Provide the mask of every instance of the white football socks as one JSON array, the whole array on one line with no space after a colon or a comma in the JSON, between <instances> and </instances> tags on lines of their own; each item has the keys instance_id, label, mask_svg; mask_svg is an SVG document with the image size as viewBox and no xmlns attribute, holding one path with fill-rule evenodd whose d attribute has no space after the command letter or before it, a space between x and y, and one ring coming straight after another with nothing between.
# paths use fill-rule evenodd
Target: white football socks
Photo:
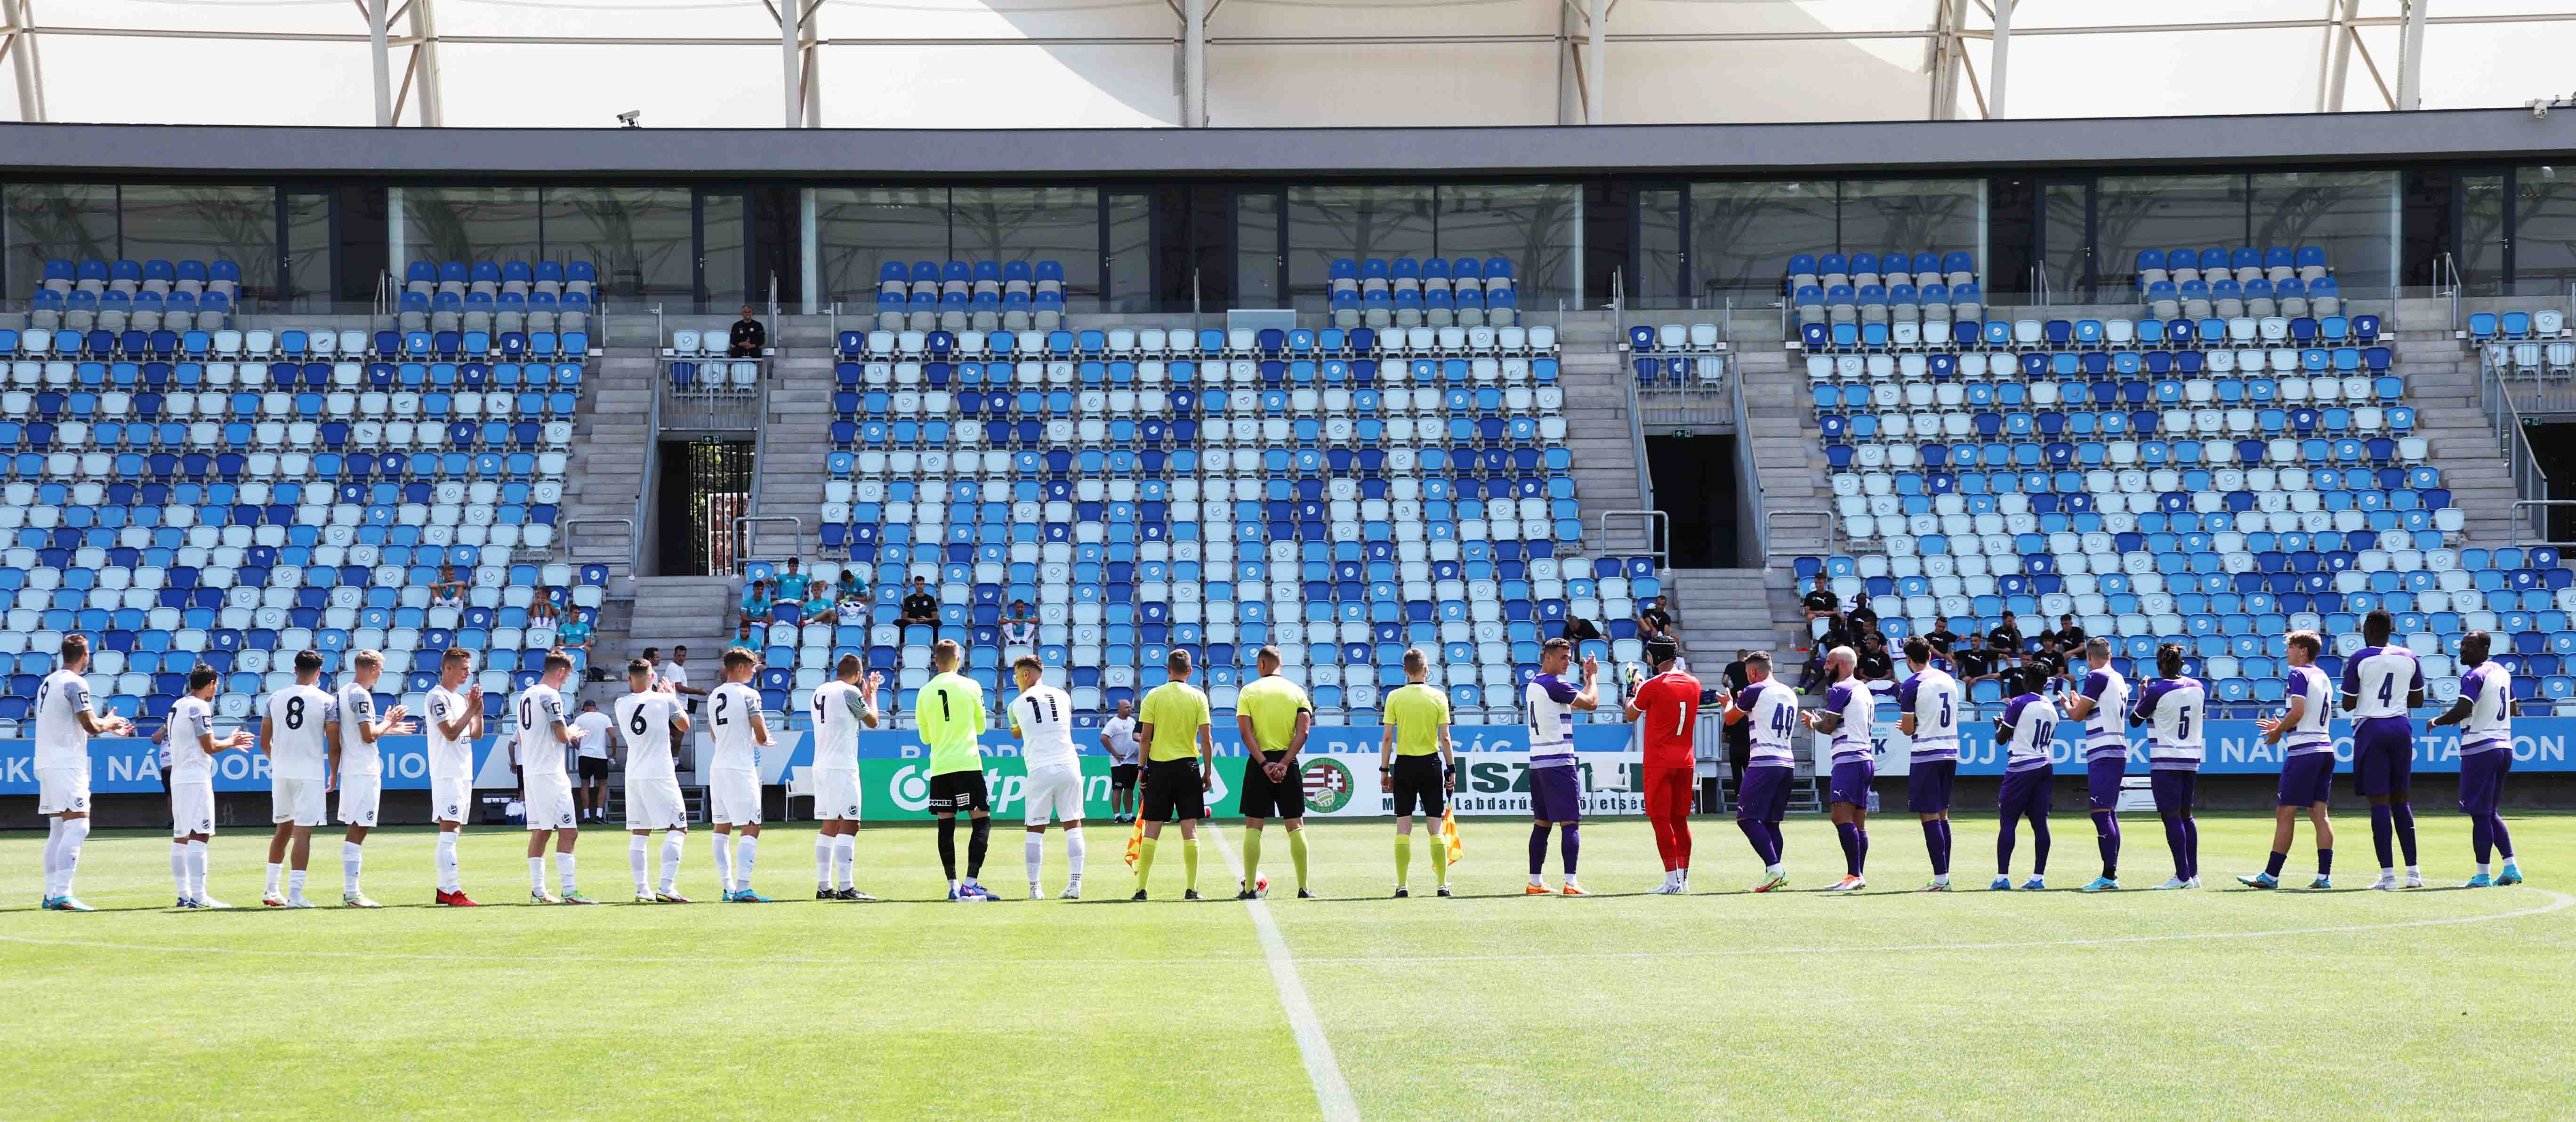
<instances>
[{"instance_id":1,"label":"white football socks","mask_svg":"<svg viewBox=\"0 0 2576 1122\"><path fill-rule=\"evenodd\" d=\"M835 838L835 887L842 889L854 888L855 835L842 833Z\"/></svg>"},{"instance_id":2,"label":"white football socks","mask_svg":"<svg viewBox=\"0 0 2576 1122\"><path fill-rule=\"evenodd\" d=\"M675 831L665 833L662 851L662 863L659 890L666 894L674 893L680 864L682 859L687 834Z\"/></svg>"},{"instance_id":3,"label":"white football socks","mask_svg":"<svg viewBox=\"0 0 2576 1122\"><path fill-rule=\"evenodd\" d=\"M363 862L363 844L344 840L341 849L341 861L344 873L344 894L354 895L360 892L360 879Z\"/></svg>"},{"instance_id":4,"label":"white football socks","mask_svg":"<svg viewBox=\"0 0 2576 1122\"><path fill-rule=\"evenodd\" d=\"M90 819L84 818L62 820L61 838L53 878L57 888L52 894L58 897L70 897L73 893L73 883L80 857L82 844L90 831Z\"/></svg>"},{"instance_id":5,"label":"white football socks","mask_svg":"<svg viewBox=\"0 0 2576 1122\"><path fill-rule=\"evenodd\" d=\"M274 896L280 892L285 866L279 862L268 862L265 867L265 895Z\"/></svg>"},{"instance_id":6,"label":"white football socks","mask_svg":"<svg viewBox=\"0 0 2576 1122\"><path fill-rule=\"evenodd\" d=\"M527 858L528 867L532 892L542 893L545 887L544 870L544 858L540 856L532 856Z\"/></svg>"},{"instance_id":7,"label":"white football socks","mask_svg":"<svg viewBox=\"0 0 2576 1122\"><path fill-rule=\"evenodd\" d=\"M554 857L561 894L569 896L576 891L575 854L567 852L557 852Z\"/></svg>"},{"instance_id":8,"label":"white football socks","mask_svg":"<svg viewBox=\"0 0 2576 1122\"><path fill-rule=\"evenodd\" d=\"M756 859L757 837L745 835L739 838L736 844L736 858L735 865L740 891L750 891Z\"/></svg>"},{"instance_id":9,"label":"white football socks","mask_svg":"<svg viewBox=\"0 0 2576 1122\"><path fill-rule=\"evenodd\" d=\"M814 851L818 887L825 888L833 887L833 868L837 851L834 835L817 835Z\"/></svg>"},{"instance_id":10,"label":"white football socks","mask_svg":"<svg viewBox=\"0 0 2576 1122\"><path fill-rule=\"evenodd\" d=\"M189 887L189 878L187 860L187 843L182 839L173 839L169 855L169 864L178 898L182 900L192 899Z\"/></svg>"},{"instance_id":11,"label":"white football socks","mask_svg":"<svg viewBox=\"0 0 2576 1122\"><path fill-rule=\"evenodd\" d=\"M629 857L635 895L640 897L649 894L647 867L649 836L642 834L630 835Z\"/></svg>"},{"instance_id":12,"label":"white football socks","mask_svg":"<svg viewBox=\"0 0 2576 1122\"><path fill-rule=\"evenodd\" d=\"M1087 843L1083 831L1077 827L1065 829L1065 842L1071 880L1078 883L1083 878L1087 849Z\"/></svg>"},{"instance_id":13,"label":"white football socks","mask_svg":"<svg viewBox=\"0 0 2576 1122\"><path fill-rule=\"evenodd\" d=\"M186 861L188 872L188 888L186 895L201 902L206 899L209 856L208 842L203 841L189 841L186 847Z\"/></svg>"},{"instance_id":14,"label":"white football socks","mask_svg":"<svg viewBox=\"0 0 2576 1122\"><path fill-rule=\"evenodd\" d=\"M726 892L737 891L734 870L734 853L731 843L733 839L729 833L718 832L713 835L713 851L722 890Z\"/></svg>"},{"instance_id":15,"label":"white football socks","mask_svg":"<svg viewBox=\"0 0 2576 1122\"><path fill-rule=\"evenodd\" d=\"M288 871L288 899L293 900L299 900L304 898L304 892L308 876L308 870L297 869Z\"/></svg>"},{"instance_id":16,"label":"white football socks","mask_svg":"<svg viewBox=\"0 0 2576 1122\"><path fill-rule=\"evenodd\" d=\"M44 895L49 899L57 895L56 888L58 877L60 845L65 819L48 817L48 834L43 852Z\"/></svg>"},{"instance_id":17,"label":"white football socks","mask_svg":"<svg viewBox=\"0 0 2576 1122\"><path fill-rule=\"evenodd\" d=\"M460 831L448 830L439 832L435 854L435 866L439 891L451 893L461 892L461 886L458 873L458 844Z\"/></svg>"},{"instance_id":18,"label":"white football socks","mask_svg":"<svg viewBox=\"0 0 2576 1122\"><path fill-rule=\"evenodd\" d=\"M1024 863L1028 882L1034 891L1039 884L1043 860L1043 833L1026 833L1024 844Z\"/></svg>"}]
</instances>

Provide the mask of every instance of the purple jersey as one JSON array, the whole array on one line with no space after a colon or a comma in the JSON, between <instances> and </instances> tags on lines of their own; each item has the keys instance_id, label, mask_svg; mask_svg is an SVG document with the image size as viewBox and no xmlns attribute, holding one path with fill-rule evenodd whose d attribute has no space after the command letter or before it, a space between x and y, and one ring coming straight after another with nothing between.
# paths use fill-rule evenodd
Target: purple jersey
<instances>
[{"instance_id":1,"label":"purple jersey","mask_svg":"<svg viewBox=\"0 0 2576 1122\"><path fill-rule=\"evenodd\" d=\"M2323 671L2312 664L2289 668L2285 679L2288 698L2302 701L2303 706L2299 723L2283 734L2284 755L2291 756L2333 752L2332 738L2329 730L2331 686Z\"/></svg>"},{"instance_id":2,"label":"purple jersey","mask_svg":"<svg viewBox=\"0 0 2576 1122\"><path fill-rule=\"evenodd\" d=\"M1875 698L1870 689L1857 678L1847 678L1829 688L1826 700L1826 710L1842 718L1831 736L1831 761L1836 764L1874 761L1872 738L1875 711Z\"/></svg>"},{"instance_id":3,"label":"purple jersey","mask_svg":"<svg viewBox=\"0 0 2576 1122\"><path fill-rule=\"evenodd\" d=\"M2511 739L2510 674L2499 662L2490 659L2467 671L2462 678L2460 696L2471 701L2471 711L2460 723L2460 741L2458 753L2463 756L2507 748Z\"/></svg>"}]
</instances>

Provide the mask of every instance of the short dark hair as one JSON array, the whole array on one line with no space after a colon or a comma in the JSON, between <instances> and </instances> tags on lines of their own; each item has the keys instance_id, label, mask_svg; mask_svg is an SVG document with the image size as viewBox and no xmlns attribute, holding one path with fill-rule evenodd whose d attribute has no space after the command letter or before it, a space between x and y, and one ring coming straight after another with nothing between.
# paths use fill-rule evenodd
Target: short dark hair
<instances>
[{"instance_id":1,"label":"short dark hair","mask_svg":"<svg viewBox=\"0 0 2576 1122\"><path fill-rule=\"evenodd\" d=\"M2169 678L2181 676L2183 667L2183 650L2180 645L2168 642L2160 645L2156 653L2156 661L2159 675Z\"/></svg>"},{"instance_id":2,"label":"short dark hair","mask_svg":"<svg viewBox=\"0 0 2576 1122\"><path fill-rule=\"evenodd\" d=\"M2385 608L2374 608L2363 617L2362 628L2365 641L2374 645L2384 644L2392 635L2395 621L2393 614Z\"/></svg>"},{"instance_id":3,"label":"short dark hair","mask_svg":"<svg viewBox=\"0 0 2576 1122\"><path fill-rule=\"evenodd\" d=\"M192 693L216 682L221 676L219 672L206 663L196 663L190 671L187 682L187 690Z\"/></svg>"},{"instance_id":4,"label":"short dark hair","mask_svg":"<svg viewBox=\"0 0 2576 1122\"><path fill-rule=\"evenodd\" d=\"M551 674L559 670L569 672L572 667L572 659L559 649L549 650L543 661L543 673Z\"/></svg>"},{"instance_id":5,"label":"short dark hair","mask_svg":"<svg viewBox=\"0 0 2576 1122\"><path fill-rule=\"evenodd\" d=\"M1402 662L1404 670L1408 673L1427 673L1428 661L1423 651L1418 648L1407 648L1403 655Z\"/></svg>"},{"instance_id":6,"label":"short dark hair","mask_svg":"<svg viewBox=\"0 0 2576 1122\"><path fill-rule=\"evenodd\" d=\"M2319 636L2313 631L2301 629L2290 632L2286 640L2288 647L2304 649L2312 661L2321 654L2322 644Z\"/></svg>"},{"instance_id":7,"label":"short dark hair","mask_svg":"<svg viewBox=\"0 0 2576 1122\"><path fill-rule=\"evenodd\" d=\"M2460 641L2459 662L2473 667L2486 661L2490 654L2492 639L2489 633L2482 630L2467 632Z\"/></svg>"},{"instance_id":8,"label":"short dark hair","mask_svg":"<svg viewBox=\"0 0 2576 1122\"><path fill-rule=\"evenodd\" d=\"M1772 665L1772 655L1766 651L1756 651L1747 656L1744 661L1748 667L1759 666L1767 671Z\"/></svg>"},{"instance_id":9,"label":"short dark hair","mask_svg":"<svg viewBox=\"0 0 2576 1122\"><path fill-rule=\"evenodd\" d=\"M962 660L962 647L956 641L949 639L940 639L933 644L931 655L934 666L942 666L957 663Z\"/></svg>"},{"instance_id":10,"label":"short dark hair","mask_svg":"<svg viewBox=\"0 0 2576 1122\"><path fill-rule=\"evenodd\" d=\"M727 672L739 666L748 666L754 664L755 656L748 649L741 647L729 648L721 657L720 664Z\"/></svg>"},{"instance_id":11,"label":"short dark hair","mask_svg":"<svg viewBox=\"0 0 2576 1122\"><path fill-rule=\"evenodd\" d=\"M835 667L835 677L845 677L856 673L863 669L864 664L860 656L854 653L845 653L837 661Z\"/></svg>"},{"instance_id":12,"label":"short dark hair","mask_svg":"<svg viewBox=\"0 0 2576 1122\"><path fill-rule=\"evenodd\" d=\"M1542 656L1562 650L1571 655L1573 645L1571 641L1560 636L1546 640L1542 648Z\"/></svg>"},{"instance_id":13,"label":"short dark hair","mask_svg":"<svg viewBox=\"0 0 2576 1122\"><path fill-rule=\"evenodd\" d=\"M1022 669L1033 671L1044 674L1044 663L1038 658L1031 655L1023 655L1014 660L1013 667L1015 672Z\"/></svg>"},{"instance_id":14,"label":"short dark hair","mask_svg":"<svg viewBox=\"0 0 2576 1122\"><path fill-rule=\"evenodd\" d=\"M450 646L441 656L442 665L453 663L470 663L471 653L462 648Z\"/></svg>"},{"instance_id":15,"label":"short dark hair","mask_svg":"<svg viewBox=\"0 0 2576 1122\"><path fill-rule=\"evenodd\" d=\"M1650 666L1662 667L1678 659L1680 655L1678 643L1659 635L1645 644L1645 655Z\"/></svg>"},{"instance_id":16,"label":"short dark hair","mask_svg":"<svg viewBox=\"0 0 2576 1122\"><path fill-rule=\"evenodd\" d=\"M1176 647L1169 652L1166 661L1167 672L1174 675L1188 675L1192 668L1192 659L1188 649Z\"/></svg>"},{"instance_id":17,"label":"short dark hair","mask_svg":"<svg viewBox=\"0 0 2576 1122\"><path fill-rule=\"evenodd\" d=\"M317 651L308 649L299 652L295 657L294 662L295 671L299 676L318 672L323 668L324 662L323 656Z\"/></svg>"},{"instance_id":18,"label":"short dark hair","mask_svg":"<svg viewBox=\"0 0 2576 1122\"><path fill-rule=\"evenodd\" d=\"M629 677L650 676L655 672L654 666L647 660L639 657L630 661L627 666L627 673Z\"/></svg>"},{"instance_id":19,"label":"short dark hair","mask_svg":"<svg viewBox=\"0 0 2576 1122\"><path fill-rule=\"evenodd\" d=\"M1256 667L1263 664L1278 665L1284 664L1284 658L1278 648L1273 645L1263 645L1256 654Z\"/></svg>"},{"instance_id":20,"label":"short dark hair","mask_svg":"<svg viewBox=\"0 0 2576 1122\"><path fill-rule=\"evenodd\" d=\"M1931 645L1919 636L1906 638L1902 648L1905 658L1911 662L1928 663L1931 657Z\"/></svg>"},{"instance_id":21,"label":"short dark hair","mask_svg":"<svg viewBox=\"0 0 2576 1122\"><path fill-rule=\"evenodd\" d=\"M61 644L60 653L62 661L67 664L86 658L89 653L89 640L84 634L74 633L65 636Z\"/></svg>"},{"instance_id":22,"label":"short dark hair","mask_svg":"<svg viewBox=\"0 0 2576 1122\"><path fill-rule=\"evenodd\" d=\"M673 648L673 653L678 654L685 653L688 649L687 644L676 644Z\"/></svg>"}]
</instances>

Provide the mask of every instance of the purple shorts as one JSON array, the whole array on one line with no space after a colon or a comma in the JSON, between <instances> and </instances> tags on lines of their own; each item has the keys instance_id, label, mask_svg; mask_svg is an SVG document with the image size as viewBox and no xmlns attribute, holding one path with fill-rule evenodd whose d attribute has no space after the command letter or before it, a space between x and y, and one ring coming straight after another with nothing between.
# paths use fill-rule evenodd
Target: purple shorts
<instances>
[{"instance_id":1,"label":"purple shorts","mask_svg":"<svg viewBox=\"0 0 2576 1122\"><path fill-rule=\"evenodd\" d=\"M1954 760L1912 761L1907 778L1907 811L1914 813L1945 813L1950 809L1958 763Z\"/></svg>"},{"instance_id":2,"label":"purple shorts","mask_svg":"<svg viewBox=\"0 0 2576 1122\"><path fill-rule=\"evenodd\" d=\"M2365 796L2391 795L2410 790L2414 745L2411 721L2406 716L2367 718L2356 723L2353 730L2353 757L2356 792Z\"/></svg>"},{"instance_id":3,"label":"purple shorts","mask_svg":"<svg viewBox=\"0 0 2576 1122\"><path fill-rule=\"evenodd\" d=\"M1789 792L1795 768L1783 766L1751 766L1744 771L1740 783L1736 816L1739 821L1768 822L1782 821L1785 815Z\"/></svg>"},{"instance_id":4,"label":"purple shorts","mask_svg":"<svg viewBox=\"0 0 2576 1122\"><path fill-rule=\"evenodd\" d=\"M2511 751L2507 746L2458 757L2460 767L2458 805L2463 814L2482 817L2496 813L2499 808L2504 781L2511 768Z\"/></svg>"},{"instance_id":5,"label":"purple shorts","mask_svg":"<svg viewBox=\"0 0 2576 1122\"><path fill-rule=\"evenodd\" d=\"M2286 757L2279 777L2276 795L2276 807L2303 807L2330 801L2335 759L2331 752L2316 752Z\"/></svg>"},{"instance_id":6,"label":"purple shorts","mask_svg":"<svg viewBox=\"0 0 2576 1122\"><path fill-rule=\"evenodd\" d=\"M2086 768L2088 808L2092 811L2108 811L2117 809L2126 762L2125 753L2122 757L2088 761Z\"/></svg>"},{"instance_id":7,"label":"purple shorts","mask_svg":"<svg viewBox=\"0 0 2576 1122\"><path fill-rule=\"evenodd\" d=\"M1581 803L1577 766L1534 767L1529 770L1533 820L1552 823L1571 823L1581 821Z\"/></svg>"},{"instance_id":8,"label":"purple shorts","mask_svg":"<svg viewBox=\"0 0 2576 1122\"><path fill-rule=\"evenodd\" d=\"M2159 814L2165 816L2190 815L2196 801L2196 771L2173 769L2151 771L2151 784L2155 805Z\"/></svg>"},{"instance_id":9,"label":"purple shorts","mask_svg":"<svg viewBox=\"0 0 2576 1122\"><path fill-rule=\"evenodd\" d=\"M2017 772L2007 772L2002 781L1999 798L1999 813L2007 816L2017 814L2033 817L2045 817L2051 808L2052 768L2041 767Z\"/></svg>"},{"instance_id":10,"label":"purple shorts","mask_svg":"<svg viewBox=\"0 0 2576 1122\"><path fill-rule=\"evenodd\" d=\"M1875 766L1872 760L1833 763L1831 770L1828 803L1846 803L1866 809L1868 803Z\"/></svg>"}]
</instances>

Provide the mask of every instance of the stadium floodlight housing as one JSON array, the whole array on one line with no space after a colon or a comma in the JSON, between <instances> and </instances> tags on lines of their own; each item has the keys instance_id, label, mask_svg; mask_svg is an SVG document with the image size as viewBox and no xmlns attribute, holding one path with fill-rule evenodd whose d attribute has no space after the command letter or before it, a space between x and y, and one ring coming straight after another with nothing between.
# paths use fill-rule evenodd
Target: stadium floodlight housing
<instances>
[{"instance_id":1,"label":"stadium floodlight housing","mask_svg":"<svg viewBox=\"0 0 2576 1122\"><path fill-rule=\"evenodd\" d=\"M629 110L615 115L623 128L640 128L640 110Z\"/></svg>"}]
</instances>

